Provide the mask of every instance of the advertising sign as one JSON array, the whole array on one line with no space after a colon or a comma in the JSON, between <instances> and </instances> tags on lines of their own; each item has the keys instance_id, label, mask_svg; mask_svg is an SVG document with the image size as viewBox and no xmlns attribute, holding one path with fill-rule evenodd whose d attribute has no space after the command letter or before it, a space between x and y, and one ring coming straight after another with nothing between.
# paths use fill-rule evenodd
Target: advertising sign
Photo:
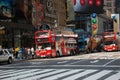
<instances>
[{"instance_id":1,"label":"advertising sign","mask_svg":"<svg viewBox=\"0 0 120 80\"><path fill-rule=\"evenodd\" d=\"M117 32L119 32L120 34L120 18L119 14L111 14L111 17L113 20L114 31Z\"/></svg>"},{"instance_id":2,"label":"advertising sign","mask_svg":"<svg viewBox=\"0 0 120 80\"><path fill-rule=\"evenodd\" d=\"M75 19L74 12L74 8L73 7L74 5L72 0L67 0L67 21L74 20Z\"/></svg>"},{"instance_id":3,"label":"advertising sign","mask_svg":"<svg viewBox=\"0 0 120 80\"><path fill-rule=\"evenodd\" d=\"M100 14L98 13L103 13L103 1L105 0L73 0L74 2L74 11L78 13L87 13L88 14L95 13Z\"/></svg>"},{"instance_id":4,"label":"advertising sign","mask_svg":"<svg viewBox=\"0 0 120 80\"><path fill-rule=\"evenodd\" d=\"M6 20L12 17L11 12L12 14L12 9L11 0L0 0L0 20Z\"/></svg>"}]
</instances>

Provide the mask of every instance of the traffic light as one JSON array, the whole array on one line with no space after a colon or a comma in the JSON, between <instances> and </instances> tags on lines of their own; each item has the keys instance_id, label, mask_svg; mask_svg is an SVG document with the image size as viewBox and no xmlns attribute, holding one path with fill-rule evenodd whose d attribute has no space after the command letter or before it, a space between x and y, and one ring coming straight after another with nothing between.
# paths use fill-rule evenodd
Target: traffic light
<instances>
[{"instance_id":1,"label":"traffic light","mask_svg":"<svg viewBox=\"0 0 120 80\"><path fill-rule=\"evenodd\" d=\"M94 36L96 34L97 34L98 27L98 23L97 14L95 13L94 12L91 16L92 28Z\"/></svg>"}]
</instances>

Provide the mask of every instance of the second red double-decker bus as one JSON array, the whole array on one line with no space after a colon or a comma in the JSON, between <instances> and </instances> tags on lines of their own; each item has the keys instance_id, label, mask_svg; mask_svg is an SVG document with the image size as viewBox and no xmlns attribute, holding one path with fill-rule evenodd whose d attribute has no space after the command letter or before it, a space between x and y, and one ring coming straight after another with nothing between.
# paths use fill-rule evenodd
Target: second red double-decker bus
<instances>
[{"instance_id":1,"label":"second red double-decker bus","mask_svg":"<svg viewBox=\"0 0 120 80\"><path fill-rule=\"evenodd\" d=\"M106 51L117 51L116 37L116 34L113 32L104 32L103 35L103 42L104 44L103 49Z\"/></svg>"}]
</instances>

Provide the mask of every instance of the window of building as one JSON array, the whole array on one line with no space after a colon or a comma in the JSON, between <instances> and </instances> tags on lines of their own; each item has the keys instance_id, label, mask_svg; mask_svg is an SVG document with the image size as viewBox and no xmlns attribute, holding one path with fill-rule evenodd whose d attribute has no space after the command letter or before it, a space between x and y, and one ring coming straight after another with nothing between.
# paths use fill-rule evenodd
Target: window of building
<instances>
[{"instance_id":1,"label":"window of building","mask_svg":"<svg viewBox=\"0 0 120 80\"><path fill-rule=\"evenodd\" d=\"M110 2L109 2L105 5L108 7L112 7L112 3Z\"/></svg>"},{"instance_id":2,"label":"window of building","mask_svg":"<svg viewBox=\"0 0 120 80\"><path fill-rule=\"evenodd\" d=\"M42 5L44 2L44 0L39 0L39 1Z\"/></svg>"},{"instance_id":3,"label":"window of building","mask_svg":"<svg viewBox=\"0 0 120 80\"><path fill-rule=\"evenodd\" d=\"M107 9L111 12L112 12L112 9Z\"/></svg>"}]
</instances>

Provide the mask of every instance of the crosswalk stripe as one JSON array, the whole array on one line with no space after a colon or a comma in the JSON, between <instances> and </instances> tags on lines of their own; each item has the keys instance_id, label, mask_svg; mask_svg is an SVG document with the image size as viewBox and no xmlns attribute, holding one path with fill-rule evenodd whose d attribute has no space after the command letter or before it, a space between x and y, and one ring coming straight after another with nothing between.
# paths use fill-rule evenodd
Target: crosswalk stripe
<instances>
[{"instance_id":1,"label":"crosswalk stripe","mask_svg":"<svg viewBox=\"0 0 120 80\"><path fill-rule=\"evenodd\" d=\"M34 70L30 70L22 72L14 73L15 74L10 74L6 76L7 75L1 76L0 75L0 79L2 79L12 77L16 76L23 75L34 72L35 71L40 70L38 69L32 69Z\"/></svg>"},{"instance_id":2,"label":"crosswalk stripe","mask_svg":"<svg viewBox=\"0 0 120 80\"><path fill-rule=\"evenodd\" d=\"M62 70L58 70L51 72L39 75L35 76L37 75L32 75L35 77L31 77L23 79L24 80L34 80L34 79L38 80L42 77L54 74L56 74L66 71L68 69L60 69ZM22 79L21 78L21 80L22 80Z\"/></svg>"},{"instance_id":3,"label":"crosswalk stripe","mask_svg":"<svg viewBox=\"0 0 120 80\"><path fill-rule=\"evenodd\" d=\"M74 80L78 78L88 74L94 72L98 70L86 70L86 71L79 73L69 77L62 79L65 80L72 80L70 79Z\"/></svg>"},{"instance_id":4,"label":"crosswalk stripe","mask_svg":"<svg viewBox=\"0 0 120 80\"><path fill-rule=\"evenodd\" d=\"M111 76L104 80L120 80L120 72L117 73Z\"/></svg>"},{"instance_id":5,"label":"crosswalk stripe","mask_svg":"<svg viewBox=\"0 0 120 80\"><path fill-rule=\"evenodd\" d=\"M2 70L1 69L0 74L3 73L10 72L14 70Z\"/></svg>"},{"instance_id":6,"label":"crosswalk stripe","mask_svg":"<svg viewBox=\"0 0 120 80\"><path fill-rule=\"evenodd\" d=\"M46 73L50 71L53 71L55 69L47 69L43 70L39 69L38 71L25 74L26 75L21 75L8 78L7 79L8 80L19 80L23 79L24 80L24 78L33 77L34 77L34 75L42 73L45 73L46 71ZM4 80L3 78L2 80ZM6 80L6 79L5 79L5 80Z\"/></svg>"},{"instance_id":7,"label":"crosswalk stripe","mask_svg":"<svg viewBox=\"0 0 120 80\"><path fill-rule=\"evenodd\" d=\"M16 73L24 71L26 69L18 70L14 69L16 70L7 70L6 72L2 72L1 71L0 76L12 74L18 72Z\"/></svg>"},{"instance_id":8,"label":"crosswalk stripe","mask_svg":"<svg viewBox=\"0 0 120 80\"><path fill-rule=\"evenodd\" d=\"M91 76L84 79L82 80L94 80L92 79L96 80L109 73L113 71L108 71L104 70Z\"/></svg>"},{"instance_id":9,"label":"crosswalk stripe","mask_svg":"<svg viewBox=\"0 0 120 80\"><path fill-rule=\"evenodd\" d=\"M55 75L45 78L41 79L42 80L55 80L61 77L71 74L76 73L82 71L82 69L80 70L73 70L66 72Z\"/></svg>"},{"instance_id":10,"label":"crosswalk stripe","mask_svg":"<svg viewBox=\"0 0 120 80\"><path fill-rule=\"evenodd\" d=\"M93 70L77 69L24 69L16 70L18 69L14 69L10 70L0 70L1 71L0 74L1 72L0 76L0 80L72 80L70 79L75 80L82 80L80 79L85 80L102 80L100 79L104 80L102 79L107 80L119 80L120 78L120 71L106 70L102 70L102 71L95 69L97 70L91 69ZM7 72L7 71L11 71L12 72ZM4 73L1 73L2 72Z\"/></svg>"}]
</instances>

